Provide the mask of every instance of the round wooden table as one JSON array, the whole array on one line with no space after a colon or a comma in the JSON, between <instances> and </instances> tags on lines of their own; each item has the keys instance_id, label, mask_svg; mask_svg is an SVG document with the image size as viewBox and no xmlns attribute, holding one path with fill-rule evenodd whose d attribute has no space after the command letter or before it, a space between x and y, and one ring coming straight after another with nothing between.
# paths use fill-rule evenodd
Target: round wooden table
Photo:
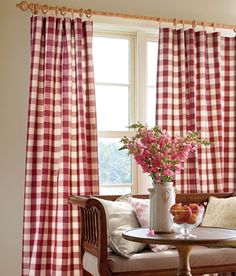
<instances>
[{"instance_id":1,"label":"round wooden table","mask_svg":"<svg viewBox=\"0 0 236 276\"><path fill-rule=\"evenodd\" d=\"M148 228L138 228L129 230L123 233L123 237L128 240L136 242L141 242L149 244L161 244L174 245L177 250L179 255L179 259L178 276L192 276L191 271L189 263L189 259L192 246L198 245L219 244L222 242L233 241L231 240L236 239L236 230L221 228L202 227L198 227L194 229L190 232L197 236L194 238L182 238L180 239L175 237L176 233L166 234L156 234L153 236L148 235Z\"/></svg>"}]
</instances>

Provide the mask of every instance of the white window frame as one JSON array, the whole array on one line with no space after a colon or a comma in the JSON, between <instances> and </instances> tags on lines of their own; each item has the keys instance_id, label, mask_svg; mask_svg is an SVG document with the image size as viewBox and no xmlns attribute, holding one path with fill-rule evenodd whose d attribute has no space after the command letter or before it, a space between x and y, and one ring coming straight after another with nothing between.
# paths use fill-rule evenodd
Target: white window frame
<instances>
[{"instance_id":1,"label":"white window frame","mask_svg":"<svg viewBox=\"0 0 236 276\"><path fill-rule=\"evenodd\" d=\"M95 24L94 36L122 38L126 38L130 40L130 61L131 67L129 68L130 72L130 77L129 84L131 105L130 103L130 124L138 122L147 123L147 74L147 41L156 41L157 36L156 32L144 29L143 31L140 27L132 27L102 24ZM150 186L150 177L142 172L142 169L138 166L134 160L132 160L132 184L131 188L133 194L140 194L147 193L147 190ZM126 130L128 131L98 131L98 138L120 138L125 135L131 137L134 132ZM118 184L121 187L127 186L127 184ZM111 187L114 185L102 185L105 186Z\"/></svg>"}]
</instances>

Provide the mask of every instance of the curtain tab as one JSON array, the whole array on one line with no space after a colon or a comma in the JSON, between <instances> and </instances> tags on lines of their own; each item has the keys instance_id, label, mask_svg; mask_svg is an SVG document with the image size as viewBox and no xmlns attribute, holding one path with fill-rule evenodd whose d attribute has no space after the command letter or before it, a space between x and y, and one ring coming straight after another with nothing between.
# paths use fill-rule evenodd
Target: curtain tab
<instances>
[{"instance_id":1,"label":"curtain tab","mask_svg":"<svg viewBox=\"0 0 236 276\"><path fill-rule=\"evenodd\" d=\"M32 3L30 5L29 3L29 8L31 11L33 15L37 15L39 10L39 4L35 3L36 4Z\"/></svg>"},{"instance_id":2,"label":"curtain tab","mask_svg":"<svg viewBox=\"0 0 236 276\"><path fill-rule=\"evenodd\" d=\"M161 29L162 20L160 16L158 19L159 25L159 29Z\"/></svg>"},{"instance_id":3,"label":"curtain tab","mask_svg":"<svg viewBox=\"0 0 236 276\"><path fill-rule=\"evenodd\" d=\"M205 31L205 23L206 22L202 21L201 26L203 27L203 31Z\"/></svg>"},{"instance_id":4,"label":"curtain tab","mask_svg":"<svg viewBox=\"0 0 236 276\"><path fill-rule=\"evenodd\" d=\"M194 31L196 28L196 21L194 19L192 22L192 27Z\"/></svg>"},{"instance_id":5,"label":"curtain tab","mask_svg":"<svg viewBox=\"0 0 236 276\"><path fill-rule=\"evenodd\" d=\"M87 9L85 12L86 17L90 20L91 16L92 18L93 13L91 9Z\"/></svg>"},{"instance_id":6,"label":"curtain tab","mask_svg":"<svg viewBox=\"0 0 236 276\"><path fill-rule=\"evenodd\" d=\"M215 23L212 23L213 32L217 31L216 30L215 25Z\"/></svg>"},{"instance_id":7,"label":"curtain tab","mask_svg":"<svg viewBox=\"0 0 236 276\"><path fill-rule=\"evenodd\" d=\"M82 19L84 12L85 11L81 8L79 11L79 15Z\"/></svg>"},{"instance_id":8,"label":"curtain tab","mask_svg":"<svg viewBox=\"0 0 236 276\"><path fill-rule=\"evenodd\" d=\"M63 17L65 16L67 12L67 9L64 5L61 9L60 7L60 12Z\"/></svg>"},{"instance_id":9,"label":"curtain tab","mask_svg":"<svg viewBox=\"0 0 236 276\"><path fill-rule=\"evenodd\" d=\"M177 19L175 17L173 20L173 27L176 31L177 27Z\"/></svg>"},{"instance_id":10,"label":"curtain tab","mask_svg":"<svg viewBox=\"0 0 236 276\"><path fill-rule=\"evenodd\" d=\"M41 10L44 16L46 15L49 10L48 4L47 6L46 4L42 6L44 7L41 8Z\"/></svg>"}]
</instances>

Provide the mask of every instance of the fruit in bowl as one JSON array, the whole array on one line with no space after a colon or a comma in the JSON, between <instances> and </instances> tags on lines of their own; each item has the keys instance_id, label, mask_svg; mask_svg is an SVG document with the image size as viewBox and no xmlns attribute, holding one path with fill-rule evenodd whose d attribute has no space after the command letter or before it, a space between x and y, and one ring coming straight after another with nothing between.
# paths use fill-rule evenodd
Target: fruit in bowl
<instances>
[{"instance_id":1,"label":"fruit in bowl","mask_svg":"<svg viewBox=\"0 0 236 276\"><path fill-rule=\"evenodd\" d=\"M177 237L175 238L192 238L197 237L190 233L192 229L197 226L201 223L204 211L204 207L195 203L192 203L188 205L184 205L181 203L175 203L175 204L171 206L170 210L171 218L173 222L174 230L176 232L180 232L180 234L175 236Z\"/></svg>"}]
</instances>

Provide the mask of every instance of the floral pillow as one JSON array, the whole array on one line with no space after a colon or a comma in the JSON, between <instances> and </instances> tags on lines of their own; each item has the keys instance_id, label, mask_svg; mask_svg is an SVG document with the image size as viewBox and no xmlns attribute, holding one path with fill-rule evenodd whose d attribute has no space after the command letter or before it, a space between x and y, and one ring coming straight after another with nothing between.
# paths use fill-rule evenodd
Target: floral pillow
<instances>
[{"instance_id":1,"label":"floral pillow","mask_svg":"<svg viewBox=\"0 0 236 276\"><path fill-rule=\"evenodd\" d=\"M150 200L148 199L142 199L130 197L127 200L132 206L135 212L137 218L141 226L142 227L147 228L145 227L149 227L149 223L150 217L149 218L150 208Z\"/></svg>"},{"instance_id":2,"label":"floral pillow","mask_svg":"<svg viewBox=\"0 0 236 276\"><path fill-rule=\"evenodd\" d=\"M149 228L149 224L150 216L149 217L150 211L150 199L145 199L135 198L130 195L125 196L121 197L117 200L121 201L126 200L131 204L133 208L139 223L140 223L140 226L144 228ZM151 244L150 247L152 251L157 252L166 250L171 247L169 245L165 245Z\"/></svg>"}]
</instances>

